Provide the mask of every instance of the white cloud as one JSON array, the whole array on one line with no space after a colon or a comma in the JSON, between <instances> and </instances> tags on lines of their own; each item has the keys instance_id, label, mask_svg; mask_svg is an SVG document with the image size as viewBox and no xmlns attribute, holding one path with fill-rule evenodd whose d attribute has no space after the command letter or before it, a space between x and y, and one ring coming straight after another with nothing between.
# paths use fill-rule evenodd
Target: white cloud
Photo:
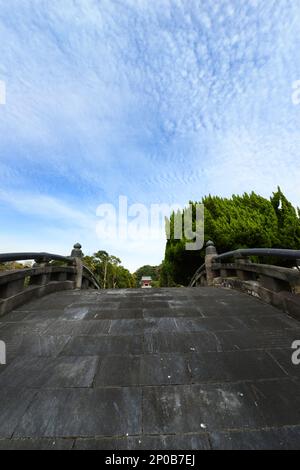
<instances>
[{"instance_id":1,"label":"white cloud","mask_svg":"<svg viewBox=\"0 0 300 470\"><path fill-rule=\"evenodd\" d=\"M37 193L12 192L0 191L0 201L7 203L10 206L17 212L33 216L37 216L48 221L56 221L64 224L72 221L73 224L89 230L93 224L93 217L89 214L78 210L55 198L45 195Z\"/></svg>"},{"instance_id":2,"label":"white cloud","mask_svg":"<svg viewBox=\"0 0 300 470\"><path fill-rule=\"evenodd\" d=\"M35 243L66 251L78 239L91 252L100 245L95 233L95 209L99 203L115 201L119 194L125 194L134 202L154 203L159 202L186 204L189 199L199 200L210 191L220 195L253 190L269 196L279 183L295 204L299 201L298 185L300 170L298 127L300 107L292 106L291 85L299 78L299 59L297 39L300 31L300 3L281 0L242 2L238 6L231 0L214 2L186 0L130 0L119 2L89 0L38 2L11 0L0 5L0 79L7 83L9 95L6 106L0 106L0 177L2 208L10 207L15 218L24 213L39 227L46 226L42 239L32 233L24 234L24 243L29 247L31 236ZM125 264L138 266L148 260L158 261L163 255L163 241L107 245L107 249L119 255ZM5 226L7 245L11 247L12 232ZM23 249L21 237L14 249Z\"/></svg>"},{"instance_id":3,"label":"white cloud","mask_svg":"<svg viewBox=\"0 0 300 470\"><path fill-rule=\"evenodd\" d=\"M101 234L97 233L97 217L95 213L76 208L60 200L36 193L13 192L7 193L0 191L0 203L5 203L10 209L14 209L17 213L29 216L31 220L35 220L31 227L31 233L24 233L21 229L19 235L6 228L8 234L0 236L1 252L36 251L45 251L59 254L68 255L74 243L78 241L82 244L85 254L92 254L100 249L104 249L120 258L125 266L134 271L143 264L159 264L162 260L164 254L165 240L165 235L163 231L157 229L155 234L148 230L149 226L147 220L144 227L140 227L137 237L132 238L129 231L126 239L101 237ZM131 223L129 219L128 223L129 227Z\"/></svg>"}]
</instances>

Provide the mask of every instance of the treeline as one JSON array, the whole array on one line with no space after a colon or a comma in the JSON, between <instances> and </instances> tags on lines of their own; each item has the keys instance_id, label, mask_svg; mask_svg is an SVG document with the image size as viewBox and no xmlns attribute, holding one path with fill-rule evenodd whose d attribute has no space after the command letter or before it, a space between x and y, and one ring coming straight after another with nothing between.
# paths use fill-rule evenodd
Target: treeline
<instances>
[{"instance_id":1,"label":"treeline","mask_svg":"<svg viewBox=\"0 0 300 470\"><path fill-rule=\"evenodd\" d=\"M15 270L24 269L29 267L32 265L29 263L23 263L12 261L14 262L10 262L0 263L0 272L5 271Z\"/></svg>"},{"instance_id":2,"label":"treeline","mask_svg":"<svg viewBox=\"0 0 300 470\"><path fill-rule=\"evenodd\" d=\"M212 239L219 253L225 252L241 248L262 247L296 249L300 249L300 213L299 208L295 209L282 192L279 187L271 198L267 199L253 192L249 194L245 193L241 196L234 195L230 198L224 198L208 195L201 200L204 205L204 220L205 242ZM185 246L186 240L175 240L171 229L171 238L166 242L165 257L160 272L160 286L187 285L198 267L204 262L204 249L196 251L186 251ZM170 221L171 227L174 220L174 214L171 214ZM194 214L196 203L191 203Z\"/></svg>"},{"instance_id":3,"label":"treeline","mask_svg":"<svg viewBox=\"0 0 300 470\"><path fill-rule=\"evenodd\" d=\"M135 287L136 283L135 276L131 274L128 270L121 265L121 260L114 256L109 254L105 251L99 251L92 256L83 256L83 262L93 273L97 279L102 289L117 288L130 288Z\"/></svg>"},{"instance_id":4,"label":"treeline","mask_svg":"<svg viewBox=\"0 0 300 470\"><path fill-rule=\"evenodd\" d=\"M99 251L91 256L83 256L83 262L93 273L98 281L100 286L105 289L114 288L131 288L136 287L136 276L130 273L130 271L121 265L121 260L115 256L109 254L105 251ZM7 262L5 263L0 263L0 272L4 271L22 269L30 267L33 263ZM50 264L54 266L62 266L66 263L62 261L50 261Z\"/></svg>"},{"instance_id":5,"label":"treeline","mask_svg":"<svg viewBox=\"0 0 300 470\"><path fill-rule=\"evenodd\" d=\"M159 287L160 271L160 266L155 266L145 265L138 269L135 273L131 274L128 269L124 268L121 264L121 259L109 254L105 251L99 251L92 256L83 256L83 262L93 273L97 279L102 289L125 288L139 288L141 285L141 278L144 276L151 276L152 280L152 287Z\"/></svg>"}]
</instances>

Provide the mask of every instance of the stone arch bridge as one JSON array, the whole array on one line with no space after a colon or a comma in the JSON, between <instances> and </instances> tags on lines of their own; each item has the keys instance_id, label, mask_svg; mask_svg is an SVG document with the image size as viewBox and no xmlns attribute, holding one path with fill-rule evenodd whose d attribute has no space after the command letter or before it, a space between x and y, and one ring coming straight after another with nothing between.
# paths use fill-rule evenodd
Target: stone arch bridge
<instances>
[{"instance_id":1,"label":"stone arch bridge","mask_svg":"<svg viewBox=\"0 0 300 470\"><path fill-rule=\"evenodd\" d=\"M0 449L189 449L300 448L300 322L300 278L299 267L300 251L284 250L244 250L218 255L213 243L208 242L205 263L195 274L190 287L180 288L101 290L91 271L82 265L80 245L76 244L69 258L46 253L20 253L0 255L0 262L32 259L36 262L32 267L20 270L0 272L0 340L6 351L5 364L0 364ZM250 262L253 256L289 258L295 267L290 268Z\"/></svg>"}]
</instances>

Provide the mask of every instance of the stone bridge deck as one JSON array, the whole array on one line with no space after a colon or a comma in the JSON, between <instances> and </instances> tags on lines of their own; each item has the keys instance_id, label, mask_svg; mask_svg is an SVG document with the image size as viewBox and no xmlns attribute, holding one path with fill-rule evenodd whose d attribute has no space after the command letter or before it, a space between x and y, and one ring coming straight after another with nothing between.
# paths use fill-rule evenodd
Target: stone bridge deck
<instances>
[{"instance_id":1,"label":"stone bridge deck","mask_svg":"<svg viewBox=\"0 0 300 470\"><path fill-rule=\"evenodd\" d=\"M208 288L95 291L70 291L51 295L26 305L0 319L0 339L7 343L7 366L0 366L0 448L130 449L300 448L300 366L294 366L291 361L291 343L300 337L300 323L276 309L248 296L231 290Z\"/></svg>"}]
</instances>

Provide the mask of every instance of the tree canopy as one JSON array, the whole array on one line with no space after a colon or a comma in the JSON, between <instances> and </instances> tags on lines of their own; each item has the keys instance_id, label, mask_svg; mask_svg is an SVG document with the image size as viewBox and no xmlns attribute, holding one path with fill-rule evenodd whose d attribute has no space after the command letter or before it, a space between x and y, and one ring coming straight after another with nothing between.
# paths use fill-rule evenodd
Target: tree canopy
<instances>
[{"instance_id":1,"label":"tree canopy","mask_svg":"<svg viewBox=\"0 0 300 470\"><path fill-rule=\"evenodd\" d=\"M99 251L92 256L84 256L83 261L86 266L91 270L97 279L100 285L103 289L110 288L130 288L135 286L135 279L133 275L125 268L121 264L121 260L115 256L109 254L105 251L101 250L103 251Z\"/></svg>"},{"instance_id":2,"label":"tree canopy","mask_svg":"<svg viewBox=\"0 0 300 470\"><path fill-rule=\"evenodd\" d=\"M295 209L285 196L279 187L271 198L267 199L253 192L249 194L245 193L241 196L235 194L230 198L223 198L211 195L204 197L201 201L204 205L204 220L205 242L212 239L219 253L242 248L260 247L298 249L300 248L300 213L299 208ZM185 246L185 240L175 240L171 229L171 236L166 245L164 262L161 269L160 282L161 286L171 286L180 284L187 285L196 270L204 261L204 249L196 251L186 251ZM171 227L174 214L170 218ZM194 208L196 204L191 202Z\"/></svg>"}]
</instances>

